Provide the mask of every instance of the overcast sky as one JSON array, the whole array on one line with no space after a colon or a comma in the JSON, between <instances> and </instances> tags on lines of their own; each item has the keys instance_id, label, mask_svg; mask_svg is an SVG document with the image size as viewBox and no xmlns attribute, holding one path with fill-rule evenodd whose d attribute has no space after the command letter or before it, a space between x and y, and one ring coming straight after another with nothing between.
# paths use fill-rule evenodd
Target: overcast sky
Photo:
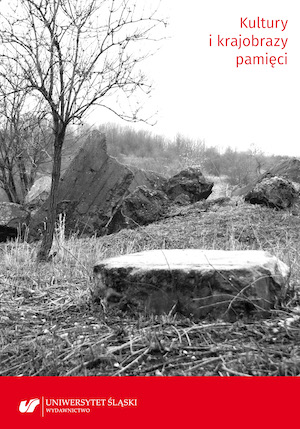
<instances>
[{"instance_id":1,"label":"overcast sky","mask_svg":"<svg viewBox=\"0 0 300 429\"><path fill-rule=\"evenodd\" d=\"M158 110L157 123L152 129L155 133L164 134L172 139L178 132L193 138L205 139L208 145L224 147L230 146L243 150L254 144L265 152L300 156L299 131L300 75L300 43L299 6L297 0L226 0L212 0L208 1L196 0L163 0L164 5L170 16L169 39L157 55L147 62L147 70L156 85L149 108ZM271 39L281 46L245 47L217 47L217 36L231 38L265 38ZM276 65L243 65L236 67L237 57L258 56L276 57ZM257 18L268 20L279 20L277 29L241 28L241 18L257 22ZM277 59L280 55L282 63L287 56L287 64L277 65ZM287 24L284 31L280 20ZM210 34L212 39L212 47L209 46ZM102 113L101 118L107 119ZM282 43L286 43L284 49Z\"/></svg>"}]
</instances>

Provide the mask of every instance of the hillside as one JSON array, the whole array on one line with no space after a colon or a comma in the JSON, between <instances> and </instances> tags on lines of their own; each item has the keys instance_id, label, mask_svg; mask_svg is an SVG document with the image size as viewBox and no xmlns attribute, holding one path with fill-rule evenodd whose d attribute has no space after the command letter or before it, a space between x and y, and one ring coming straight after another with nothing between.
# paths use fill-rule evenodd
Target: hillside
<instances>
[{"instance_id":1,"label":"hillside","mask_svg":"<svg viewBox=\"0 0 300 429\"><path fill-rule=\"evenodd\" d=\"M63 219L57 231L56 255L51 263L37 265L35 261L36 246L23 243L7 243L1 247L1 300L0 315L1 331L0 354L1 366L0 375L172 375L300 375L299 342L300 338L298 297L300 256L299 234L300 229L299 206L284 212L243 203L241 199L236 199L200 202L173 212L163 221L135 230L124 230L116 234L99 238L82 239L72 238L66 241L63 235ZM106 309L92 299L92 268L96 261L109 256L156 248L265 249L279 257L291 267L291 276L284 300L266 321L244 318L230 324L221 320L191 320L178 315L153 316L133 315L130 311L123 313L115 309Z\"/></svg>"}]
</instances>

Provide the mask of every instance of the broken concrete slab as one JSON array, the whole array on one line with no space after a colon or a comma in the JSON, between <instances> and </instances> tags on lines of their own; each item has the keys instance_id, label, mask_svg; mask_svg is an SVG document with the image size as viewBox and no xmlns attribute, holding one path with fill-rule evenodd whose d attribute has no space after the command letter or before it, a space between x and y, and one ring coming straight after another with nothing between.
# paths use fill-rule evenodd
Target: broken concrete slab
<instances>
[{"instance_id":1,"label":"broken concrete slab","mask_svg":"<svg viewBox=\"0 0 300 429\"><path fill-rule=\"evenodd\" d=\"M202 318L208 316L230 318L253 313L264 315L280 300L288 279L289 267L270 253L262 251L236 251L185 249L160 249L125 255L99 261L94 267L95 288L94 295L108 303L117 300L120 308L131 308L138 312L142 312L160 314L169 312L173 309L187 316Z\"/></svg>"}]
</instances>

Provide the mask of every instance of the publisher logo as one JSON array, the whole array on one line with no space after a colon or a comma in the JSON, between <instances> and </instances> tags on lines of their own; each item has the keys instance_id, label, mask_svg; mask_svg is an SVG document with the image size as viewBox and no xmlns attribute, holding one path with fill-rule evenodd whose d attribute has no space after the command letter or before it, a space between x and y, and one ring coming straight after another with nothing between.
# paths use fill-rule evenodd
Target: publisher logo
<instances>
[{"instance_id":1,"label":"publisher logo","mask_svg":"<svg viewBox=\"0 0 300 429\"><path fill-rule=\"evenodd\" d=\"M111 397L107 398L49 398L42 396L41 397L27 400L22 400L19 404L19 412L23 414L33 414L39 404L40 406L40 416L43 418L50 414L88 414L93 410L101 408L116 408L114 407L122 408L137 407L137 398L115 398Z\"/></svg>"},{"instance_id":2,"label":"publisher logo","mask_svg":"<svg viewBox=\"0 0 300 429\"><path fill-rule=\"evenodd\" d=\"M27 401L21 401L19 407L19 411L22 413L33 413L35 409L40 403L40 399L36 398L28 401L28 404Z\"/></svg>"}]
</instances>

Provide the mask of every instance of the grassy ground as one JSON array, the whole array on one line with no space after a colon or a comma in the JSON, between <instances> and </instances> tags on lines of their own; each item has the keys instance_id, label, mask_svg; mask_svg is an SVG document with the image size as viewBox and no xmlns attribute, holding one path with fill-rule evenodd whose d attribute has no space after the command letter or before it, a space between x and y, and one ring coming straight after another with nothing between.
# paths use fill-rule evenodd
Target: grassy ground
<instances>
[{"instance_id":1,"label":"grassy ground","mask_svg":"<svg viewBox=\"0 0 300 429\"><path fill-rule=\"evenodd\" d=\"M117 234L100 238L64 240L62 224L58 229L55 247L56 255L51 263L39 264L35 263L36 246L18 242L3 244L0 250L0 375L53 375L157 375L215 375L220 376L243 375L251 376L264 375L300 375L300 311L298 294L300 267L300 210L298 206L289 211L281 211L245 204L238 198L216 202L212 200L173 210L168 217L161 222L134 230L124 230ZM110 256L148 249L163 248L187 248L224 249L265 249L277 256L291 267L291 275L284 300L267 320L239 320L234 323L226 323L221 320L195 321L176 315L146 317L142 315L136 316L104 308L92 299L91 291L93 287L92 268L96 261Z\"/></svg>"}]
</instances>

